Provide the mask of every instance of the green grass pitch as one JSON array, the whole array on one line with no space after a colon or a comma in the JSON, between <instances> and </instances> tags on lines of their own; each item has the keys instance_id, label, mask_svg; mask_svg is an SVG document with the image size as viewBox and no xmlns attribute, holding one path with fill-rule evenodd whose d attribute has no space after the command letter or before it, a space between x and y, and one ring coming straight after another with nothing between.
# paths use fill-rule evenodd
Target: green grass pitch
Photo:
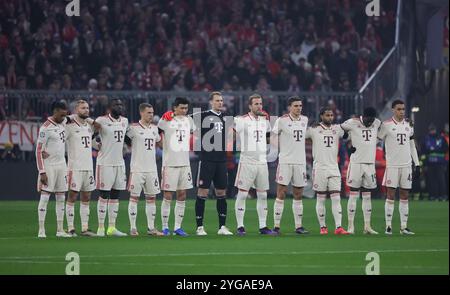
<instances>
[{"instance_id":1,"label":"green grass pitch","mask_svg":"<svg viewBox=\"0 0 450 295\"><path fill-rule=\"evenodd\" d=\"M214 200L208 200L206 205L205 226L209 236L201 237L195 236L194 200L188 201L183 226L190 236L185 238L174 236L158 238L145 236L146 220L143 201L139 202L138 225L140 237L111 238L91 238L81 237L59 240L55 236L55 201L49 203L47 217L47 239L37 239L37 201L0 201L0 274L64 274L67 263L65 257L68 252L77 252L80 256L80 274L179 274L183 275L210 274L365 274L367 252L378 252L380 259L380 274L449 274L449 208L447 202L410 202L410 228L416 232L416 236L400 236L399 231L398 201L394 215L394 235L390 237L384 235L384 200L373 200L373 228L381 233L377 236L366 236L362 234L362 214L359 199L356 221L357 233L353 236L335 236L332 232L327 236L320 236L315 211L315 200L304 200L304 226L312 232L308 236L293 234L293 219L290 199L286 202L282 225L282 237L260 236L257 232L256 200L247 200L246 225L247 237L217 236L217 218ZM121 200L117 228L127 232L129 228L127 208L128 200ZM228 200L228 227L235 231L234 201ZM96 202L91 203L90 228L97 231ZM327 224L331 230L334 224L329 201L327 199ZM268 225L272 226L273 198L269 203ZM343 224L346 228L346 200L342 200ZM79 212L77 203L75 223L79 230ZM156 224L160 228L159 200ZM174 220L172 209L170 221L171 226Z\"/></svg>"}]
</instances>

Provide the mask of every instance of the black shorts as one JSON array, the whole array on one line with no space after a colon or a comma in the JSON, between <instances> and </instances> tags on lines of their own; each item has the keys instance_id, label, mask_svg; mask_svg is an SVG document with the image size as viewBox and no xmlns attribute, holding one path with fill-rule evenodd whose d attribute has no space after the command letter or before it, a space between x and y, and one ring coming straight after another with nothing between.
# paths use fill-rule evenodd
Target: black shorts
<instances>
[{"instance_id":1,"label":"black shorts","mask_svg":"<svg viewBox=\"0 0 450 295\"><path fill-rule=\"evenodd\" d=\"M228 179L226 162L199 161L196 186L200 188L209 189L213 182L215 189L223 190L227 188L227 181Z\"/></svg>"}]
</instances>

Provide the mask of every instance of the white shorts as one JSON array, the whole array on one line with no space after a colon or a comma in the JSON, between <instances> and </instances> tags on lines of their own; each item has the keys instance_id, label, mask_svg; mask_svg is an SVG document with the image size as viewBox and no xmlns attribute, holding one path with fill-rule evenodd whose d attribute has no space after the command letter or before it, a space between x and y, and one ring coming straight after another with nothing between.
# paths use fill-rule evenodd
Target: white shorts
<instances>
[{"instance_id":1,"label":"white shorts","mask_svg":"<svg viewBox=\"0 0 450 295\"><path fill-rule=\"evenodd\" d=\"M112 189L117 190L126 190L126 175L125 166L109 166L97 165L96 170L96 183L97 183L96 187L98 190L109 191Z\"/></svg>"},{"instance_id":2,"label":"white shorts","mask_svg":"<svg viewBox=\"0 0 450 295\"><path fill-rule=\"evenodd\" d=\"M162 183L161 189L164 191L170 191L172 192L180 190L185 190L193 188L192 174L190 166L174 167L166 167L168 166L162 168L162 179L161 183Z\"/></svg>"},{"instance_id":3,"label":"white shorts","mask_svg":"<svg viewBox=\"0 0 450 295\"><path fill-rule=\"evenodd\" d=\"M411 189L412 185L412 168L410 167L387 167L383 178L383 186L385 186L391 188L397 188L399 187L403 189Z\"/></svg>"},{"instance_id":4,"label":"white shorts","mask_svg":"<svg viewBox=\"0 0 450 295\"><path fill-rule=\"evenodd\" d=\"M142 189L147 197L147 195L153 196L160 193L160 189L158 176L158 172L144 172L146 173L138 172L131 172L128 181L128 186L127 188L131 195L132 196L140 196Z\"/></svg>"},{"instance_id":5,"label":"white shorts","mask_svg":"<svg viewBox=\"0 0 450 295\"><path fill-rule=\"evenodd\" d=\"M235 182L235 186L242 190L249 191L252 187L260 191L265 191L269 190L269 177L268 168L267 164L257 164L243 163L239 163L238 170Z\"/></svg>"},{"instance_id":6,"label":"white shorts","mask_svg":"<svg viewBox=\"0 0 450 295\"><path fill-rule=\"evenodd\" d=\"M93 171L75 171L69 170L68 174L68 178L69 190L77 192L90 192L94 190L95 190L95 181L93 173Z\"/></svg>"},{"instance_id":7,"label":"white shorts","mask_svg":"<svg viewBox=\"0 0 450 295\"><path fill-rule=\"evenodd\" d=\"M307 183L306 165L297 164L279 164L277 170L276 179L276 183L287 186L291 183L293 187L305 187Z\"/></svg>"},{"instance_id":8,"label":"white shorts","mask_svg":"<svg viewBox=\"0 0 450 295\"><path fill-rule=\"evenodd\" d=\"M348 186L354 188L358 188L375 189L377 186L376 177L375 164L350 163L347 170L346 181Z\"/></svg>"},{"instance_id":9,"label":"white shorts","mask_svg":"<svg viewBox=\"0 0 450 295\"><path fill-rule=\"evenodd\" d=\"M67 169L66 163L52 166L48 165L45 170L48 180L46 185L41 184L40 179L40 175L38 176L37 185L37 189L39 193L41 190L52 193L57 192L67 192L68 188Z\"/></svg>"},{"instance_id":10,"label":"white shorts","mask_svg":"<svg viewBox=\"0 0 450 295\"><path fill-rule=\"evenodd\" d=\"M341 191L341 177L340 172L337 168L335 169L319 169L313 168L312 174L313 190L318 192L335 191Z\"/></svg>"}]
</instances>

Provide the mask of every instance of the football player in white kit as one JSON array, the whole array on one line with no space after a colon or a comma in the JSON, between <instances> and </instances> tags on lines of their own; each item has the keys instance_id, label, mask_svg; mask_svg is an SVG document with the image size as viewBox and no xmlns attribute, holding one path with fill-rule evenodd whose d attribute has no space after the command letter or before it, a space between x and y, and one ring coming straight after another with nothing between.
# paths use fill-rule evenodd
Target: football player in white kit
<instances>
[{"instance_id":1,"label":"football player in white kit","mask_svg":"<svg viewBox=\"0 0 450 295\"><path fill-rule=\"evenodd\" d=\"M270 132L271 128L268 114L263 109L263 98L258 94L254 94L249 97L248 105L249 107L249 112L243 116L235 118L235 129L236 133L239 137L241 146L241 154L235 184L239 191L238 192L235 205L235 211L237 222L237 234L241 236L245 235L244 219L246 204L246 200L250 188L254 187L257 192L257 211L259 222L259 228L260 234L269 235L275 234L266 225L268 211L267 204L267 191L269 188L269 178L266 153L267 149L267 145L270 140Z\"/></svg>"},{"instance_id":2,"label":"football player in white kit","mask_svg":"<svg viewBox=\"0 0 450 295\"><path fill-rule=\"evenodd\" d=\"M158 127L163 134L163 161L161 186L163 191L163 199L161 207L161 215L164 235L170 235L168 223L170 215L170 206L174 191L177 199L174 210L175 217L174 230L173 235L185 236L189 235L183 230L181 226L185 210L186 190L193 187L192 175L189 158L190 142L191 133L196 129L192 118L187 116L189 105L189 101L183 97L177 97L172 105L173 111L169 111L164 114L158 124Z\"/></svg>"},{"instance_id":3,"label":"football player in white kit","mask_svg":"<svg viewBox=\"0 0 450 295\"><path fill-rule=\"evenodd\" d=\"M415 234L408 228L407 224L409 213L408 195L412 185L413 173L411 159L413 160L415 167L415 176L420 173L420 167L418 155L414 140L414 130L412 122L405 118L405 103L400 100L394 100L391 105L393 114L392 118L383 122L378 135L379 139L384 140L386 153L386 168L383 183L387 190L387 196L385 206L385 214L386 228L385 233L392 236L392 220L394 209L395 196L397 188L399 188L400 201L399 210L401 224L400 233L407 235Z\"/></svg>"},{"instance_id":4,"label":"football player in white kit","mask_svg":"<svg viewBox=\"0 0 450 295\"><path fill-rule=\"evenodd\" d=\"M310 233L302 226L303 209L302 194L307 180L306 171L305 138L308 122L308 117L301 115L303 103L301 98L295 96L288 99L288 105L289 113L277 119L272 130L274 136L272 142L278 143L279 155L279 160L276 177L276 182L278 183L276 199L274 203L274 232L280 234L280 226L284 205L285 197L289 184L292 184L294 198L292 206L295 224L295 232L298 234L305 234Z\"/></svg>"},{"instance_id":5,"label":"football player in white kit","mask_svg":"<svg viewBox=\"0 0 450 295\"><path fill-rule=\"evenodd\" d=\"M368 234L379 234L372 229L370 224L372 210L371 199L371 191L377 188L375 165L375 159L377 140L377 136L378 130L381 124L380 120L376 119L376 109L369 107L363 110L363 115L356 118L352 118L341 124L342 129L350 134L352 146L352 152L350 156L350 162L348 167L346 180L347 184L350 188L350 194L347 206L348 218L348 226L347 230L350 234L354 234L354 219L358 200L361 190L362 198L362 208L364 219L364 229L363 233Z\"/></svg>"},{"instance_id":6,"label":"football player in white kit","mask_svg":"<svg viewBox=\"0 0 450 295\"><path fill-rule=\"evenodd\" d=\"M63 101L55 101L51 105L52 114L40 128L36 146L36 160L39 173L37 184L37 188L40 193L40 200L38 206L38 213L39 227L38 238L46 238L45 225L45 220L48 202L51 194L55 193L56 205L57 231L56 237L72 237L63 230L65 194L68 188L67 169L65 158L65 130L64 123L67 113L67 104Z\"/></svg>"},{"instance_id":7,"label":"football player in white kit","mask_svg":"<svg viewBox=\"0 0 450 295\"><path fill-rule=\"evenodd\" d=\"M332 124L334 119L334 114L332 108L325 107L320 110L320 123L316 126L311 127L307 129L306 138L312 139L313 159L313 190L317 192L316 211L320 226L320 234L324 235L328 234L328 231L325 220L326 211L325 204L327 193L329 193L332 203L332 212L334 217L336 229L334 233L338 235L346 235L348 234L341 225L342 219L342 210L340 201L341 181L341 176L337 160L339 144L339 140L344 136L344 130L337 124Z\"/></svg>"},{"instance_id":8,"label":"football player in white kit","mask_svg":"<svg viewBox=\"0 0 450 295\"><path fill-rule=\"evenodd\" d=\"M157 126L152 124L154 113L153 105L146 103L139 104L140 119L138 123L131 124L126 134L127 137L130 138L132 151L131 155L130 172L127 189L130 193L130 197L128 209L130 224L130 236L138 236L136 224L137 212L137 206L142 190L144 193L146 202L145 209L147 220L147 234L154 236L162 236L163 234L156 229L154 224L156 213L156 195L160 193L160 189L155 155L156 149L156 144L161 141Z\"/></svg>"},{"instance_id":9,"label":"football player in white kit","mask_svg":"<svg viewBox=\"0 0 450 295\"><path fill-rule=\"evenodd\" d=\"M105 236L105 231L104 224L106 216L106 212L108 209L108 223L107 236L125 236L128 235L118 230L115 226L119 208L119 197L120 191L126 189L126 178L125 165L123 157L123 150L124 140L128 126L128 119L122 116L124 108L121 99L111 99L109 102L109 112L106 116L99 117L93 122L94 126L99 132L101 140L101 146L97 157L96 178L96 186L100 193L97 206L98 218L99 225L97 233L98 236Z\"/></svg>"},{"instance_id":10,"label":"football player in white kit","mask_svg":"<svg viewBox=\"0 0 450 295\"><path fill-rule=\"evenodd\" d=\"M92 138L95 130L92 124L93 120L89 118L89 104L84 100L77 100L76 105L75 114L70 117L69 123L66 124L66 134L68 161L68 177L69 193L66 205L66 215L69 234L76 236L74 224L74 205L80 192L80 206L81 236L96 236L96 234L89 230L88 225L90 210L90 201L91 193L95 188L95 181L93 171L92 146Z\"/></svg>"}]
</instances>

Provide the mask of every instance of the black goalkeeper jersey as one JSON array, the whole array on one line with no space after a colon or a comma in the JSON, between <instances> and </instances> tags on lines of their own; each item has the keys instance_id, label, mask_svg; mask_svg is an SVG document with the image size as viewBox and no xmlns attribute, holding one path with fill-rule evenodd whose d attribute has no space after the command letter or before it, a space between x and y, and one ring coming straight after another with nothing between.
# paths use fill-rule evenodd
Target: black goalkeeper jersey
<instances>
[{"instance_id":1,"label":"black goalkeeper jersey","mask_svg":"<svg viewBox=\"0 0 450 295\"><path fill-rule=\"evenodd\" d=\"M198 117L196 116L201 116L201 147L200 156L200 160L205 161L223 162L226 161L226 138L227 133L226 126L226 121L227 119L223 113L216 113L212 110L196 113L198 114L193 114L194 120L197 124ZM199 128L200 126L196 126Z\"/></svg>"}]
</instances>

